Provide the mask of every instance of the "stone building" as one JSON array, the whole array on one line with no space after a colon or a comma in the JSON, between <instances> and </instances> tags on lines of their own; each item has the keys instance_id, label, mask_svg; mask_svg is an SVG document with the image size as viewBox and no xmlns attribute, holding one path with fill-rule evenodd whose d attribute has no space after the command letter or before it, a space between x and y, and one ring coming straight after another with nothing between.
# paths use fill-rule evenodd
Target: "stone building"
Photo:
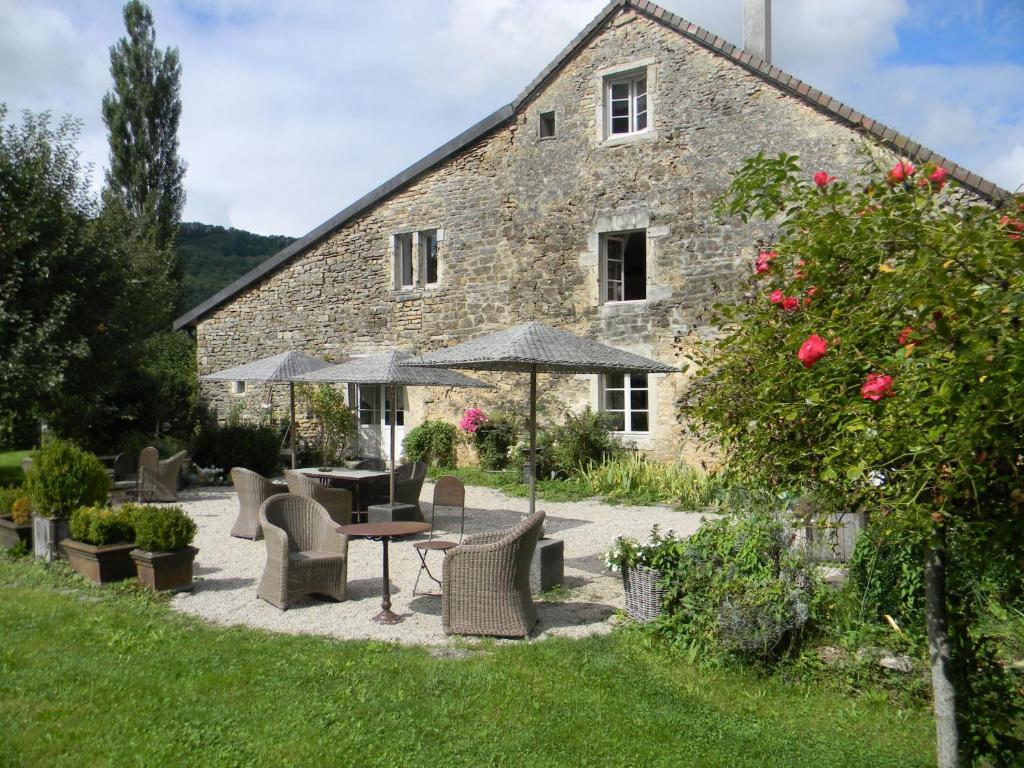
<instances>
[{"instance_id":1,"label":"stone building","mask_svg":"<svg viewBox=\"0 0 1024 768\"><path fill-rule=\"evenodd\" d=\"M863 166L865 145L876 154L942 163L965 189L986 199L1003 193L998 187L783 72L751 51L768 56L767 38L756 36L745 51L645 0L613 0L515 100L371 192L175 322L176 327L195 329L200 374L291 349L334 359L393 348L422 352L534 318L667 363L681 363L694 336L709 333L704 312L719 290L734 289L750 274L755 240L766 232L714 217L712 206L741 160L758 152L799 154L805 168L850 176ZM588 406L613 412L624 440L665 459L692 452L676 405L685 374L646 377L542 376L541 392L570 408ZM428 417L456 421L465 407L525 402L525 381L508 374L481 375L498 387L491 393L421 389L405 393L400 424L407 428ZM360 410L364 453L382 452L384 391L367 387L350 393ZM238 405L257 410L266 390L210 384L203 391L223 416Z\"/></svg>"}]
</instances>

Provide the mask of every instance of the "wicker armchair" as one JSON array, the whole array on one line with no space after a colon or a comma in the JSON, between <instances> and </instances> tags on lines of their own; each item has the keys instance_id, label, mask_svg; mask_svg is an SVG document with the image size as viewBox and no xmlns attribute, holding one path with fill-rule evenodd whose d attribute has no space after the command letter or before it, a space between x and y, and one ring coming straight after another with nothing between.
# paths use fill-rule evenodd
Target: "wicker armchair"
<instances>
[{"instance_id":1,"label":"wicker armchair","mask_svg":"<svg viewBox=\"0 0 1024 768\"><path fill-rule=\"evenodd\" d=\"M398 466L394 471L395 475L395 502L415 505L417 510L417 518L421 523L425 521L419 502L419 498L426 475L427 465L421 461L416 461ZM371 481L368 485L369 504L387 504L390 499L389 477Z\"/></svg>"},{"instance_id":2,"label":"wicker armchair","mask_svg":"<svg viewBox=\"0 0 1024 768\"><path fill-rule=\"evenodd\" d=\"M266 542L267 558L263 574L257 589L257 596L282 610L303 596L311 594L322 594L340 601L346 599L348 537L338 531L338 526L320 504L310 498L287 493L273 495L261 505L259 517Z\"/></svg>"},{"instance_id":3,"label":"wicker armchair","mask_svg":"<svg viewBox=\"0 0 1024 768\"><path fill-rule=\"evenodd\" d=\"M136 491L138 486L138 461L134 454L129 452L123 452L116 455L113 465L113 484L112 489L116 491Z\"/></svg>"},{"instance_id":4,"label":"wicker armchair","mask_svg":"<svg viewBox=\"0 0 1024 768\"><path fill-rule=\"evenodd\" d=\"M315 479L294 470L285 470L284 474L290 494L303 496L314 500L324 507L334 522L338 524L345 525L354 522L352 518L353 505L351 492L345 489L333 488L323 485Z\"/></svg>"},{"instance_id":5,"label":"wicker armchair","mask_svg":"<svg viewBox=\"0 0 1024 768\"><path fill-rule=\"evenodd\" d=\"M230 532L230 536L255 540L262 539L262 530L259 517L259 510L265 500L271 496L286 492L286 488L269 480L256 472L240 467L234 467L230 474L239 502L239 514Z\"/></svg>"},{"instance_id":6,"label":"wicker armchair","mask_svg":"<svg viewBox=\"0 0 1024 768\"><path fill-rule=\"evenodd\" d=\"M461 545L447 551L443 564L442 587L442 619L445 632L451 634L525 637L537 622L537 612L530 593L530 565L537 542L541 535L545 513L538 511L511 529L467 537Z\"/></svg>"},{"instance_id":7,"label":"wicker armchair","mask_svg":"<svg viewBox=\"0 0 1024 768\"><path fill-rule=\"evenodd\" d=\"M387 464L383 459L377 458L367 458L357 462L353 468L356 469L378 471L387 471Z\"/></svg>"},{"instance_id":8,"label":"wicker armchair","mask_svg":"<svg viewBox=\"0 0 1024 768\"><path fill-rule=\"evenodd\" d=\"M165 460L159 461L155 465L143 462L140 455L139 478L140 497L145 501L154 501L169 502L178 501L177 493L180 470L187 457L187 453L183 451ZM144 448L143 454L149 450Z\"/></svg>"}]
</instances>

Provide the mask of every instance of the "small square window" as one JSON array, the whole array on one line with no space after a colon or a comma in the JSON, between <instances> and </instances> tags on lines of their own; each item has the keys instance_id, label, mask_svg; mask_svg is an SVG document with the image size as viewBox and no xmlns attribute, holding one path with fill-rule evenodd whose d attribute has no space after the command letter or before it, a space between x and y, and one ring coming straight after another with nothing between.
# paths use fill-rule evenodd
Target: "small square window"
<instances>
[{"instance_id":1,"label":"small square window","mask_svg":"<svg viewBox=\"0 0 1024 768\"><path fill-rule=\"evenodd\" d=\"M246 392L246 381L233 381L231 384L231 390L232 394L237 395L244 395Z\"/></svg>"},{"instance_id":2,"label":"small square window","mask_svg":"<svg viewBox=\"0 0 1024 768\"><path fill-rule=\"evenodd\" d=\"M555 136L555 111L540 113L539 118L539 138L551 138Z\"/></svg>"}]
</instances>

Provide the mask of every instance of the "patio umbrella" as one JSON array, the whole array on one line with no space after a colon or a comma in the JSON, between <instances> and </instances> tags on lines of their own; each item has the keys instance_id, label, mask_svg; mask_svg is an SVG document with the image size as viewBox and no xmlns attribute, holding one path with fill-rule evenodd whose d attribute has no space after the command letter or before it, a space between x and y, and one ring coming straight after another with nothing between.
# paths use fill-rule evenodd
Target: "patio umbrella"
<instances>
[{"instance_id":1,"label":"patio umbrella","mask_svg":"<svg viewBox=\"0 0 1024 768\"><path fill-rule=\"evenodd\" d=\"M392 506L395 502L395 438L397 386L428 386L485 388L490 385L448 370L408 366L403 363L412 357L410 353L398 351L391 351L356 358L300 376L298 380L309 382L341 382L357 384L378 384L389 385L391 393L390 418L390 464L389 501Z\"/></svg>"},{"instance_id":2,"label":"patio umbrella","mask_svg":"<svg viewBox=\"0 0 1024 768\"><path fill-rule=\"evenodd\" d=\"M564 331L534 321L482 336L460 344L413 358L402 365L482 370L530 372L530 447L529 510L531 514L535 511L536 425L536 403L537 373L663 373L678 372L677 368Z\"/></svg>"},{"instance_id":3,"label":"patio umbrella","mask_svg":"<svg viewBox=\"0 0 1024 768\"><path fill-rule=\"evenodd\" d=\"M203 381L236 381L278 383L288 382L289 388L290 410L290 425L289 430L291 438L292 470L297 467L297 450L294 383L301 375L330 366L330 363L300 352L289 351L248 363L201 376Z\"/></svg>"}]
</instances>

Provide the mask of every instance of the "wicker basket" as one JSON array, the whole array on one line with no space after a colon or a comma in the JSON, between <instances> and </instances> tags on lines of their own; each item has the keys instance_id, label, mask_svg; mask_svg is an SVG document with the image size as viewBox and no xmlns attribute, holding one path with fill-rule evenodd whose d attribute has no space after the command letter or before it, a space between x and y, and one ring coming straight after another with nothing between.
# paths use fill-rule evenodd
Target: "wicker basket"
<instances>
[{"instance_id":1,"label":"wicker basket","mask_svg":"<svg viewBox=\"0 0 1024 768\"><path fill-rule=\"evenodd\" d=\"M622 573L625 592L625 609L628 616L641 624L650 622L661 614L663 590L660 585L661 575L658 571L642 566L624 567Z\"/></svg>"}]
</instances>

